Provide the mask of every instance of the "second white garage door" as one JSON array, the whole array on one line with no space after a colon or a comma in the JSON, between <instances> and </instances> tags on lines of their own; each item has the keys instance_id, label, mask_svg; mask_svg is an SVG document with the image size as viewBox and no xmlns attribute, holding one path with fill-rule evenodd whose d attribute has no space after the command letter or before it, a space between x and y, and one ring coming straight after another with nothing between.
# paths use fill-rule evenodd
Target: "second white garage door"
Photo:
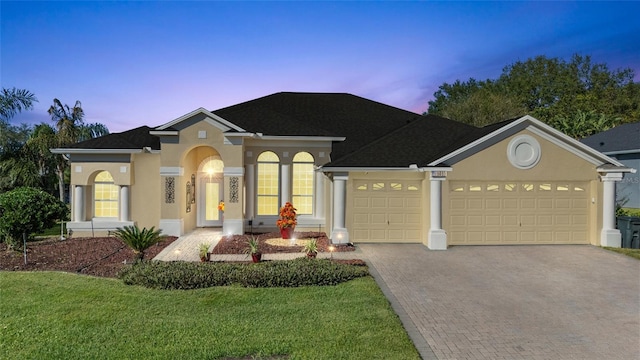
<instances>
[{"instance_id":1,"label":"second white garage door","mask_svg":"<svg viewBox=\"0 0 640 360\"><path fill-rule=\"evenodd\" d=\"M454 182L450 183L449 202L449 244L456 245L469 244L588 244L589 195L587 182L492 182Z\"/></svg>"},{"instance_id":2,"label":"second white garage door","mask_svg":"<svg viewBox=\"0 0 640 360\"><path fill-rule=\"evenodd\" d=\"M353 192L353 228L351 232L351 241L356 242L385 242L418 243L422 242L421 220L422 214L421 198L422 194L419 181L355 180Z\"/></svg>"}]
</instances>

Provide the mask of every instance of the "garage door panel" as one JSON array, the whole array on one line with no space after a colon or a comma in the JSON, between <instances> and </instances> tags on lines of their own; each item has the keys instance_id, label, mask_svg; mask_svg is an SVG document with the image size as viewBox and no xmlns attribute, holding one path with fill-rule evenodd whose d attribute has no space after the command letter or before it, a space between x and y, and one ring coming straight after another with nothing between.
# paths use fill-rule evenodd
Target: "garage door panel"
<instances>
[{"instance_id":1,"label":"garage door panel","mask_svg":"<svg viewBox=\"0 0 640 360\"><path fill-rule=\"evenodd\" d=\"M468 199L467 204L467 209L470 210L479 210L483 209L484 204L483 203L483 199L479 199L475 198L477 199Z\"/></svg>"},{"instance_id":2,"label":"garage door panel","mask_svg":"<svg viewBox=\"0 0 640 360\"><path fill-rule=\"evenodd\" d=\"M503 215L502 218L503 224L507 226L516 226L519 224L518 220L518 216L514 215Z\"/></svg>"},{"instance_id":3,"label":"garage door panel","mask_svg":"<svg viewBox=\"0 0 640 360\"><path fill-rule=\"evenodd\" d=\"M406 224L405 217L405 215L401 213L390 213L392 214L388 214L388 218L389 224L393 224L395 225L402 224Z\"/></svg>"},{"instance_id":4,"label":"garage door panel","mask_svg":"<svg viewBox=\"0 0 640 360\"><path fill-rule=\"evenodd\" d=\"M405 206L405 204L404 199L400 198L389 198L388 201L388 207L391 208L404 208Z\"/></svg>"},{"instance_id":5,"label":"garage door panel","mask_svg":"<svg viewBox=\"0 0 640 360\"><path fill-rule=\"evenodd\" d=\"M370 218L371 220L370 224L379 224L386 223L386 214L382 214L374 213L375 214L370 214Z\"/></svg>"},{"instance_id":6,"label":"garage door panel","mask_svg":"<svg viewBox=\"0 0 640 360\"><path fill-rule=\"evenodd\" d=\"M488 226L494 226L501 225L501 216L499 215L489 215L485 216L485 224Z\"/></svg>"},{"instance_id":7,"label":"garage door panel","mask_svg":"<svg viewBox=\"0 0 640 360\"><path fill-rule=\"evenodd\" d=\"M421 230L409 229L405 231L405 237L406 241L411 242L422 242L421 235Z\"/></svg>"},{"instance_id":8,"label":"garage door panel","mask_svg":"<svg viewBox=\"0 0 640 360\"><path fill-rule=\"evenodd\" d=\"M421 214L405 214L405 219L406 217L405 223L409 225L421 226Z\"/></svg>"},{"instance_id":9,"label":"garage door panel","mask_svg":"<svg viewBox=\"0 0 640 360\"><path fill-rule=\"evenodd\" d=\"M450 206L451 210L464 210L466 207L466 201L463 199L452 199L450 203Z\"/></svg>"},{"instance_id":10,"label":"garage door panel","mask_svg":"<svg viewBox=\"0 0 640 360\"><path fill-rule=\"evenodd\" d=\"M500 199L486 199L485 205L486 203L485 209L490 210L497 210L501 209L501 203Z\"/></svg>"},{"instance_id":11,"label":"garage door panel","mask_svg":"<svg viewBox=\"0 0 640 360\"><path fill-rule=\"evenodd\" d=\"M587 183L563 182L504 182L490 181L485 183L477 182L452 182L449 188L459 190L449 192L450 208L448 233L456 236L450 236L451 244L484 244L519 244L588 243L588 234L590 203Z\"/></svg>"},{"instance_id":12,"label":"garage door panel","mask_svg":"<svg viewBox=\"0 0 640 360\"><path fill-rule=\"evenodd\" d=\"M387 200L386 198L382 198L376 197L370 199L371 203L371 208L387 208L388 204Z\"/></svg>"},{"instance_id":13,"label":"garage door panel","mask_svg":"<svg viewBox=\"0 0 640 360\"><path fill-rule=\"evenodd\" d=\"M462 215L452 215L451 218L451 222L450 220L451 225L457 226L461 226L466 225L466 216Z\"/></svg>"},{"instance_id":14,"label":"garage door panel","mask_svg":"<svg viewBox=\"0 0 640 360\"><path fill-rule=\"evenodd\" d=\"M537 218L537 224L541 226L552 226L553 224L553 216L549 215L539 215Z\"/></svg>"},{"instance_id":15,"label":"garage door panel","mask_svg":"<svg viewBox=\"0 0 640 360\"><path fill-rule=\"evenodd\" d=\"M469 226L478 226L483 225L482 216L480 215L471 215L467 216L467 221Z\"/></svg>"},{"instance_id":16,"label":"garage door panel","mask_svg":"<svg viewBox=\"0 0 640 360\"><path fill-rule=\"evenodd\" d=\"M536 207L536 199L521 199L520 202L520 209L535 209Z\"/></svg>"},{"instance_id":17,"label":"garage door panel","mask_svg":"<svg viewBox=\"0 0 640 360\"><path fill-rule=\"evenodd\" d=\"M410 198L404 198L406 208L410 208L416 211L420 211L421 210L422 202L420 198L418 197L414 197Z\"/></svg>"},{"instance_id":18,"label":"garage door panel","mask_svg":"<svg viewBox=\"0 0 640 360\"><path fill-rule=\"evenodd\" d=\"M356 198L354 201L354 208L357 209L367 209L370 207L370 203L368 198Z\"/></svg>"},{"instance_id":19,"label":"garage door panel","mask_svg":"<svg viewBox=\"0 0 640 360\"><path fill-rule=\"evenodd\" d=\"M553 199L539 199L538 202L538 209L553 209Z\"/></svg>"},{"instance_id":20,"label":"garage door panel","mask_svg":"<svg viewBox=\"0 0 640 360\"><path fill-rule=\"evenodd\" d=\"M367 214L360 214L356 213L358 214L354 214L354 223L360 225L367 225L370 223L369 220L369 215Z\"/></svg>"}]
</instances>

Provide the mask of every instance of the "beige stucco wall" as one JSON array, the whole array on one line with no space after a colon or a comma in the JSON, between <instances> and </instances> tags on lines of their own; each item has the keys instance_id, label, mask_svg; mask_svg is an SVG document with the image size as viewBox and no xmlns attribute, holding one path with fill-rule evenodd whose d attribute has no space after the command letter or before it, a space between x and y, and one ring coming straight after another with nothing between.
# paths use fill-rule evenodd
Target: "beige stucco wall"
<instances>
[{"instance_id":1,"label":"beige stucco wall","mask_svg":"<svg viewBox=\"0 0 640 360\"><path fill-rule=\"evenodd\" d=\"M590 232L589 236L591 244L599 244L599 229L601 228L602 188L595 165L527 130L523 130L478 153L471 156L453 165L453 170L447 174L447 180L443 184L442 195L443 212L442 217L444 230L449 227L449 182L459 180L478 180L515 181L582 181L591 183L590 196L596 200L591 202L589 225ZM539 142L541 150L541 156L537 165L530 169L519 169L511 164L507 156L507 147L512 138L522 134L526 134L531 136Z\"/></svg>"},{"instance_id":2,"label":"beige stucco wall","mask_svg":"<svg viewBox=\"0 0 640 360\"><path fill-rule=\"evenodd\" d=\"M163 189L164 185L161 181L159 173L160 169L160 154L156 154L142 153L132 157L133 176L134 180L130 190L130 219L135 221L140 228L144 227L149 228L153 226L157 229L159 225L160 213L160 203L164 201L164 194Z\"/></svg>"}]
</instances>

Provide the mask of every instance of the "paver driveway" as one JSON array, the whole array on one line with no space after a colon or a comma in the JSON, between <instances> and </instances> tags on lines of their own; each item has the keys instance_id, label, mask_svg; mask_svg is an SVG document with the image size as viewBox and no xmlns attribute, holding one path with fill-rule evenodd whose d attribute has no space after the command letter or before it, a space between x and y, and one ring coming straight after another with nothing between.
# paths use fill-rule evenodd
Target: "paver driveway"
<instances>
[{"instance_id":1,"label":"paver driveway","mask_svg":"<svg viewBox=\"0 0 640 360\"><path fill-rule=\"evenodd\" d=\"M481 246L453 247L446 251L430 251L421 245L362 244L358 245L375 269L377 280L383 279L382 289L392 295L387 294L424 358L443 359L640 359L640 261L591 246Z\"/></svg>"}]
</instances>

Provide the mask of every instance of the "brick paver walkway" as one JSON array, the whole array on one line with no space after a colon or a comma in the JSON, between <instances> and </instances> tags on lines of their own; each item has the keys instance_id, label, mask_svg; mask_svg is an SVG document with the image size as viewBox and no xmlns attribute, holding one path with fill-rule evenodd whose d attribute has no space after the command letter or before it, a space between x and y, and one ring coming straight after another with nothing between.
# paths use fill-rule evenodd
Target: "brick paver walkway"
<instances>
[{"instance_id":1,"label":"brick paver walkway","mask_svg":"<svg viewBox=\"0 0 640 360\"><path fill-rule=\"evenodd\" d=\"M591 246L477 246L453 247L446 251L430 251L422 245L360 244L360 249L373 267L377 280L391 301L424 359L640 359L640 261Z\"/></svg>"}]
</instances>

